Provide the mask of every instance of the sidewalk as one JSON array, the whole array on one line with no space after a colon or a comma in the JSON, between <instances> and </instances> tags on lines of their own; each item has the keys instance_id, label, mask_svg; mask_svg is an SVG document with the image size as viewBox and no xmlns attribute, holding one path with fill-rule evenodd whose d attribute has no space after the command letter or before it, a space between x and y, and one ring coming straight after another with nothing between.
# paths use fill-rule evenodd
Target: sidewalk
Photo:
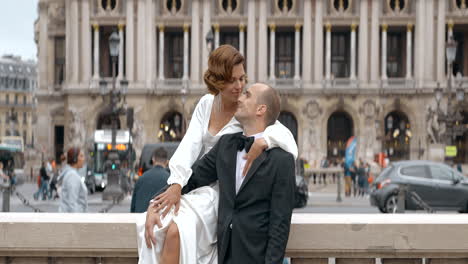
<instances>
[{"instance_id":1,"label":"sidewalk","mask_svg":"<svg viewBox=\"0 0 468 264\"><path fill-rule=\"evenodd\" d=\"M325 185L321 184L315 184L309 183L309 195L308 206L315 207L366 207L370 206L370 204L368 196L358 197L345 197L344 192L344 188L342 185L341 196L342 202L337 202L337 184L329 184Z\"/></svg>"}]
</instances>

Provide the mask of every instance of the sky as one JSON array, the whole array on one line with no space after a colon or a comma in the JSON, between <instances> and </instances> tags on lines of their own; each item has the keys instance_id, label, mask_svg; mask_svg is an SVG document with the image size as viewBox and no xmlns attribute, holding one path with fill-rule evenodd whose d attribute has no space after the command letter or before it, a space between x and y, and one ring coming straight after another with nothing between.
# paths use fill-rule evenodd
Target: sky
<instances>
[{"instance_id":1,"label":"sky","mask_svg":"<svg viewBox=\"0 0 468 264\"><path fill-rule=\"evenodd\" d=\"M0 56L7 54L19 55L24 59L33 59L37 61L37 49L34 40L34 23L38 16L37 7L38 0L0 0Z\"/></svg>"}]
</instances>

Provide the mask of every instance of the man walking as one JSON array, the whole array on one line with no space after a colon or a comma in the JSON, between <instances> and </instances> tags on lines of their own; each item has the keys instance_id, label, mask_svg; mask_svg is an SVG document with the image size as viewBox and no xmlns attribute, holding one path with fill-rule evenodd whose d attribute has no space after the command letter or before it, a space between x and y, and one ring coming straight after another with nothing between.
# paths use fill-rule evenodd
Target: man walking
<instances>
[{"instance_id":1,"label":"man walking","mask_svg":"<svg viewBox=\"0 0 468 264\"><path fill-rule=\"evenodd\" d=\"M149 202L154 195L156 193L161 189L166 186L167 179L169 178L169 173L166 169L168 162L168 154L164 148L161 147L156 149L153 153L152 158L153 168L145 172L138 180L135 185L132 197L131 206L131 213L141 213L146 211L148 207Z\"/></svg>"}]
</instances>

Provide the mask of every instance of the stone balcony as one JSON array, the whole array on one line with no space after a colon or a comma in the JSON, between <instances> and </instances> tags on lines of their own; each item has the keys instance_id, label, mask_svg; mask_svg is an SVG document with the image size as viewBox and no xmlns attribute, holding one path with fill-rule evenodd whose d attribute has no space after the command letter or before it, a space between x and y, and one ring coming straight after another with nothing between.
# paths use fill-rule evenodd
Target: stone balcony
<instances>
[{"instance_id":1,"label":"stone balcony","mask_svg":"<svg viewBox=\"0 0 468 264\"><path fill-rule=\"evenodd\" d=\"M286 255L292 258L292 264L327 264L330 258L334 258L336 264L364 264L368 263L397 264L409 263L452 264L468 263L468 215L418 214L384 215L376 214L294 214ZM137 263L136 214L79 214L5 213L0 215L0 262L5 263Z\"/></svg>"}]
</instances>

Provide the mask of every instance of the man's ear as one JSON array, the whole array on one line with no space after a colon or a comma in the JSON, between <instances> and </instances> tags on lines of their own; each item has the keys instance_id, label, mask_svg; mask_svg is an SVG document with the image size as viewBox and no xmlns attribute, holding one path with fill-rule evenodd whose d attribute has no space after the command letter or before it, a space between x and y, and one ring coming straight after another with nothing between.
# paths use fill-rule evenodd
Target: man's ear
<instances>
[{"instance_id":1,"label":"man's ear","mask_svg":"<svg viewBox=\"0 0 468 264\"><path fill-rule=\"evenodd\" d=\"M267 106L265 105L258 105L257 109L257 113L256 114L260 116L266 115L265 114L267 110Z\"/></svg>"}]
</instances>

